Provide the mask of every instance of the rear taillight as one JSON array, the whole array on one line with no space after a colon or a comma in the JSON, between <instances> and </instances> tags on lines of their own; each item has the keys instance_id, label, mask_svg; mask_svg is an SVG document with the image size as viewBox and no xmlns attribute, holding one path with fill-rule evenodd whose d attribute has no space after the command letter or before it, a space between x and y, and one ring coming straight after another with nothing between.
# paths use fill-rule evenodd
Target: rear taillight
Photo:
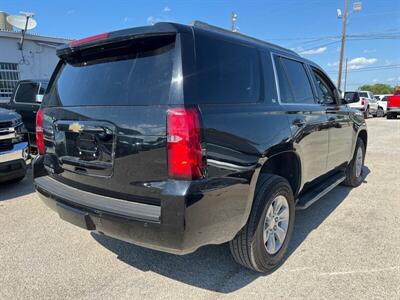
<instances>
[{"instance_id":1,"label":"rear taillight","mask_svg":"<svg viewBox=\"0 0 400 300\"><path fill-rule=\"evenodd\" d=\"M201 135L199 115L198 110L192 109L177 108L168 110L167 115L167 140L168 162L168 174L171 178L189 180L201 178L203 176L204 166L204 159L202 154L201 141Z\"/></svg>"},{"instance_id":2,"label":"rear taillight","mask_svg":"<svg viewBox=\"0 0 400 300\"><path fill-rule=\"evenodd\" d=\"M44 136L43 133L43 109L39 109L37 112L36 117L36 140L38 152L41 155L45 154Z\"/></svg>"},{"instance_id":3,"label":"rear taillight","mask_svg":"<svg viewBox=\"0 0 400 300\"><path fill-rule=\"evenodd\" d=\"M366 104L366 100L363 98L361 98L361 105L365 105Z\"/></svg>"}]
</instances>

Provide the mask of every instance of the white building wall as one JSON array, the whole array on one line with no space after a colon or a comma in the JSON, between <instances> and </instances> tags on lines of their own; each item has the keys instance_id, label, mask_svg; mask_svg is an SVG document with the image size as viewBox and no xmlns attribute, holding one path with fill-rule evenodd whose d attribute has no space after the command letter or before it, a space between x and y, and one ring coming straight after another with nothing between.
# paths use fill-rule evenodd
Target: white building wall
<instances>
[{"instance_id":1,"label":"white building wall","mask_svg":"<svg viewBox=\"0 0 400 300\"><path fill-rule=\"evenodd\" d=\"M5 37L0 37L0 62L13 63L18 63L20 72L20 80L27 79L44 79L50 77L58 61L56 54L56 50L54 46L47 45L39 41L25 40L23 46L23 51L21 52L18 48L18 39ZM25 61L22 60L22 53L25 59Z\"/></svg>"}]
</instances>

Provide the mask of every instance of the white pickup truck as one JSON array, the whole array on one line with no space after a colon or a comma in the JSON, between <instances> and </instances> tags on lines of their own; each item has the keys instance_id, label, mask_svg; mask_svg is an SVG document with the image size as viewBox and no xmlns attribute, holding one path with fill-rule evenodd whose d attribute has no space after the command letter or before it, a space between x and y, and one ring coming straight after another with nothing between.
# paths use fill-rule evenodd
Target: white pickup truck
<instances>
[{"instance_id":1,"label":"white pickup truck","mask_svg":"<svg viewBox=\"0 0 400 300\"><path fill-rule=\"evenodd\" d=\"M371 91L355 91L353 92L346 92L344 96L347 105L352 108L362 111L364 115L364 118L368 118L370 114L376 117L384 117L384 112L383 108L378 105L378 102Z\"/></svg>"}]
</instances>

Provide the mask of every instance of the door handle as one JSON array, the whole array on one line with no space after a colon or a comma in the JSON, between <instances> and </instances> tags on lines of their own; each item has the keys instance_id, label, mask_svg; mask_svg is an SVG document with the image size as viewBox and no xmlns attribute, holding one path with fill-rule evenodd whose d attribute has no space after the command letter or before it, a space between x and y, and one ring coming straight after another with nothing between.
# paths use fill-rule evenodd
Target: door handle
<instances>
[{"instance_id":1,"label":"door handle","mask_svg":"<svg viewBox=\"0 0 400 300\"><path fill-rule=\"evenodd\" d=\"M296 126L301 127L306 125L306 121L302 119L295 119L292 124Z\"/></svg>"}]
</instances>

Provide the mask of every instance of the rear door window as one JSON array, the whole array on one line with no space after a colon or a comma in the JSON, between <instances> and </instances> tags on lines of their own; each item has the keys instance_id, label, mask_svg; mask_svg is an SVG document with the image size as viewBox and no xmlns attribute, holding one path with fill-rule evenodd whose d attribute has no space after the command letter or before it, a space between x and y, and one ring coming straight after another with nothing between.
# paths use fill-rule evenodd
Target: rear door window
<instances>
[{"instance_id":1,"label":"rear door window","mask_svg":"<svg viewBox=\"0 0 400 300\"><path fill-rule=\"evenodd\" d=\"M50 91L48 106L83 106L106 105L116 106L121 105L155 105L168 103L170 87L172 78L175 36L159 38L147 38L140 41L130 41L123 44L110 45L109 48L104 48L74 56L68 57L61 67L57 77Z\"/></svg>"},{"instance_id":2,"label":"rear door window","mask_svg":"<svg viewBox=\"0 0 400 300\"><path fill-rule=\"evenodd\" d=\"M34 82L23 82L19 84L14 100L17 103L35 103L36 99L36 96L38 92L39 84Z\"/></svg>"},{"instance_id":3,"label":"rear door window","mask_svg":"<svg viewBox=\"0 0 400 300\"><path fill-rule=\"evenodd\" d=\"M281 102L286 103L292 103L315 104L314 97L310 81L306 72L305 67L303 63L298 61L286 58L280 57L276 57L275 61L277 70L279 83L281 94Z\"/></svg>"},{"instance_id":4,"label":"rear door window","mask_svg":"<svg viewBox=\"0 0 400 300\"><path fill-rule=\"evenodd\" d=\"M275 57L275 65L277 73L278 78L280 95L281 101L283 103L295 103L295 97L292 88L290 87L289 80L281 62L279 57Z\"/></svg>"},{"instance_id":5,"label":"rear door window","mask_svg":"<svg viewBox=\"0 0 400 300\"><path fill-rule=\"evenodd\" d=\"M255 103L260 101L262 97L261 68L260 56L259 51L255 48L247 45L220 39L208 36L202 33L197 33L196 38L196 80L197 92L187 97L187 101L198 103L207 103L211 104L216 103L221 104L225 103L229 104L242 103Z\"/></svg>"}]
</instances>

